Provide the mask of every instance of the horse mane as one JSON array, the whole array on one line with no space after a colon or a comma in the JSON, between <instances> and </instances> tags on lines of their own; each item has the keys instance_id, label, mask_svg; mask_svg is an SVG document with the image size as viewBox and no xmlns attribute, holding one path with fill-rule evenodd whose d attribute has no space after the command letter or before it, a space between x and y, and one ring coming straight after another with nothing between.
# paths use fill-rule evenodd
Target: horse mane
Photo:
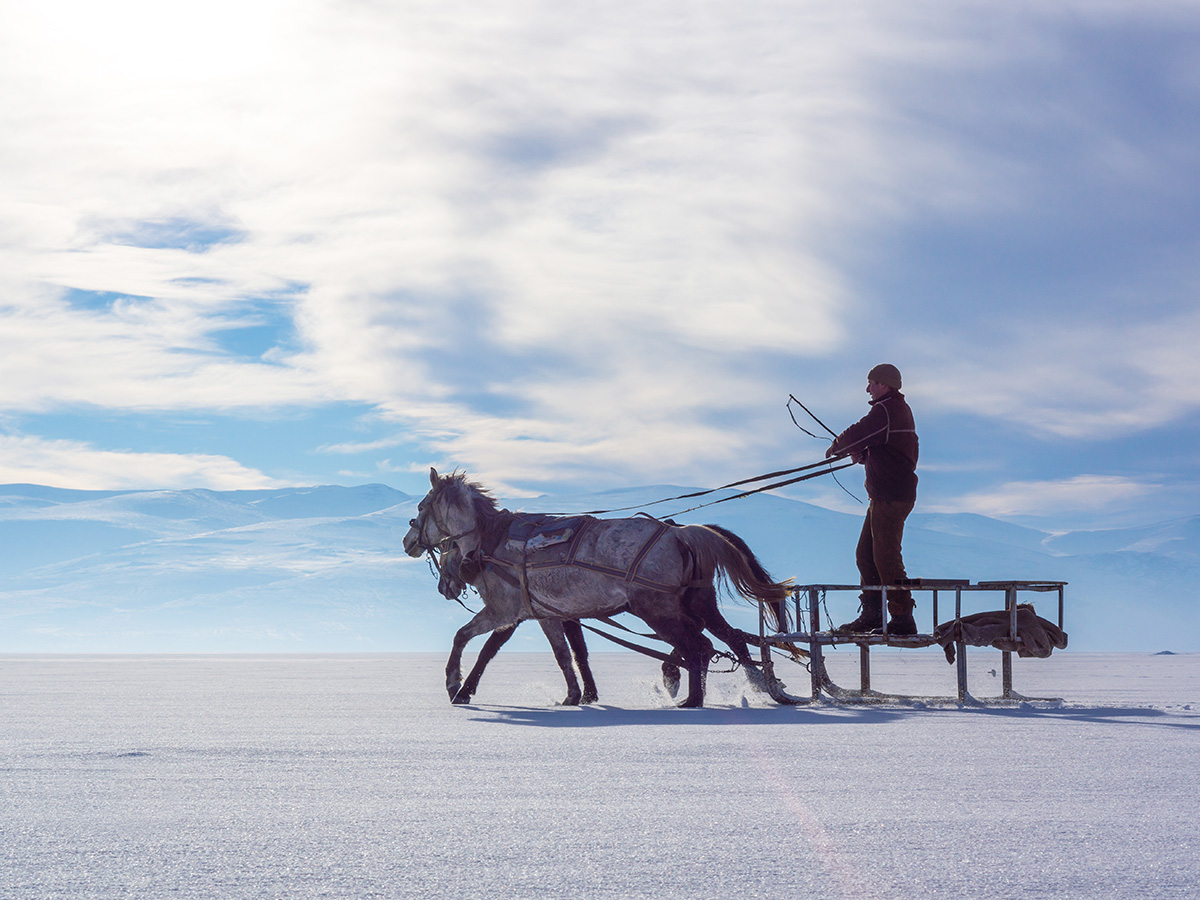
<instances>
[{"instance_id":1,"label":"horse mane","mask_svg":"<svg viewBox=\"0 0 1200 900\"><path fill-rule=\"evenodd\" d=\"M465 472L456 469L448 475L443 476L441 488L449 491L461 500L468 502L475 507L476 511L482 514L494 514L499 508L496 500L489 490L476 482L468 481Z\"/></svg>"},{"instance_id":2,"label":"horse mane","mask_svg":"<svg viewBox=\"0 0 1200 900\"><path fill-rule=\"evenodd\" d=\"M492 553L502 536L507 533L508 525L513 516L500 508L495 498L488 489L476 482L469 481L465 472L456 470L443 477L438 490L445 490L454 501L462 505L471 505L481 526L480 538L486 553Z\"/></svg>"}]
</instances>

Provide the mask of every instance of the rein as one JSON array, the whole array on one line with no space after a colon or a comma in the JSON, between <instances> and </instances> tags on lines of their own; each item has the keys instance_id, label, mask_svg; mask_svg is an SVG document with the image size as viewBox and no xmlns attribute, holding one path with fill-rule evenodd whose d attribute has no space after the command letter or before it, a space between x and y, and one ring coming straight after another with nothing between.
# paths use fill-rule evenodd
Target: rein
<instances>
[{"instance_id":1,"label":"rein","mask_svg":"<svg viewBox=\"0 0 1200 900\"><path fill-rule=\"evenodd\" d=\"M783 481L696 506L671 515L679 515L719 503L737 499L792 484L849 467L852 463L833 467L834 462L847 458L849 454L840 454L833 457L794 468L776 471L736 481L711 489L693 492L631 506L583 512L581 515L603 515L608 513L629 511L668 502L691 499L707 495L723 490L815 469L821 470L804 477ZM835 439L837 435L796 397L789 393L787 408L793 424L807 435L819 439L823 439L800 425L790 407L795 403L826 432Z\"/></svg>"},{"instance_id":2,"label":"rein","mask_svg":"<svg viewBox=\"0 0 1200 900\"><path fill-rule=\"evenodd\" d=\"M663 662L675 662L670 656L662 652L623 639L587 624L583 621L579 621L580 626L612 642L624 647L659 660ZM600 619L611 626L627 631L631 630L609 618ZM657 635L638 635L645 637L651 637L655 639L659 639Z\"/></svg>"},{"instance_id":3,"label":"rein","mask_svg":"<svg viewBox=\"0 0 1200 900\"><path fill-rule=\"evenodd\" d=\"M697 505L671 514L671 516L676 516L721 503L746 497L763 492L786 486L852 467L856 463L849 462L814 472L810 472L802 476L770 484L751 490ZM842 456L837 456L821 464L831 463L846 457ZM807 466L790 471L800 471L813 466ZM700 493L712 493L710 491Z\"/></svg>"},{"instance_id":4,"label":"rein","mask_svg":"<svg viewBox=\"0 0 1200 900\"><path fill-rule=\"evenodd\" d=\"M834 472L855 464L849 462L839 466L833 464L848 457L845 454L789 469L780 470L739 480L714 488L678 495L631 506L587 511L582 513L554 513L550 515L583 515L596 516L610 513L637 510L663 503L696 498L713 494L719 491L800 472L810 473L801 477L767 485L699 505L662 518L667 518L707 506L742 498L747 496L785 486Z\"/></svg>"}]
</instances>

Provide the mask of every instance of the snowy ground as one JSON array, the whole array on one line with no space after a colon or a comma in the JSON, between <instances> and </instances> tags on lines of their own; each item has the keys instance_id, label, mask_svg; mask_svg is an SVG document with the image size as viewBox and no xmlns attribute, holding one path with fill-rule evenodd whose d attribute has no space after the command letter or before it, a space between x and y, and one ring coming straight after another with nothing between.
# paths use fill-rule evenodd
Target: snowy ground
<instances>
[{"instance_id":1,"label":"snowy ground","mask_svg":"<svg viewBox=\"0 0 1200 900\"><path fill-rule=\"evenodd\" d=\"M586 709L556 707L564 689L549 654L500 654L472 707L452 708L442 690L442 655L318 656L0 656L0 898L528 898L829 898L1196 897L1200 885L1200 656L1067 654L1015 663L1015 687L1023 693L1062 696L1064 704L995 709L931 706L782 708L747 690L742 673L712 675L709 709L677 711L657 685L655 664L629 654L595 654L602 703ZM953 692L953 670L935 650L873 654L875 687ZM979 697L998 692L999 653L974 651L971 689ZM835 679L852 684L858 656L840 649L831 663ZM794 669L785 680L800 691L804 672Z\"/></svg>"}]
</instances>

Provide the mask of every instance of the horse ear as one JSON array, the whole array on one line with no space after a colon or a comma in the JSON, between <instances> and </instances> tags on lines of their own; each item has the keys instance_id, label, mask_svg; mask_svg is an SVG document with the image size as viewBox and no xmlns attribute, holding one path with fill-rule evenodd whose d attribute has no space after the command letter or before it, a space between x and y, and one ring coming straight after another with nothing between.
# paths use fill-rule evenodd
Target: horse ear
<instances>
[{"instance_id":1,"label":"horse ear","mask_svg":"<svg viewBox=\"0 0 1200 900\"><path fill-rule=\"evenodd\" d=\"M430 472L430 479L432 487L437 487L439 482L439 477L435 467L431 467Z\"/></svg>"}]
</instances>

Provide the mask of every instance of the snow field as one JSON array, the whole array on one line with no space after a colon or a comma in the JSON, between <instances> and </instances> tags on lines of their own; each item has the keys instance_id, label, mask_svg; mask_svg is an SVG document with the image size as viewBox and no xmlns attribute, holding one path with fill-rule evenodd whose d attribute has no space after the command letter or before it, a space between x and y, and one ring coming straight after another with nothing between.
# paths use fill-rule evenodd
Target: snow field
<instances>
[{"instance_id":1,"label":"snow field","mask_svg":"<svg viewBox=\"0 0 1200 900\"><path fill-rule=\"evenodd\" d=\"M445 698L442 654L298 656L0 656L0 898L41 898L752 897L1194 897L1200 889L1200 830L1195 813L1200 776L1200 657L1061 653L1048 660L1016 660L1016 690L1062 696L1065 703L1001 709L928 706L781 708L748 689L742 673L712 674L708 709L676 710L657 682L657 664L625 653L593 654L602 702L583 709L558 707L564 688L550 655L501 652L471 707L452 707ZM953 689L953 668L935 651L872 654L876 687ZM972 651L972 681L985 691L1000 654ZM829 663L836 679L854 685L858 652L838 650ZM799 691L803 669L784 676Z\"/></svg>"}]
</instances>

